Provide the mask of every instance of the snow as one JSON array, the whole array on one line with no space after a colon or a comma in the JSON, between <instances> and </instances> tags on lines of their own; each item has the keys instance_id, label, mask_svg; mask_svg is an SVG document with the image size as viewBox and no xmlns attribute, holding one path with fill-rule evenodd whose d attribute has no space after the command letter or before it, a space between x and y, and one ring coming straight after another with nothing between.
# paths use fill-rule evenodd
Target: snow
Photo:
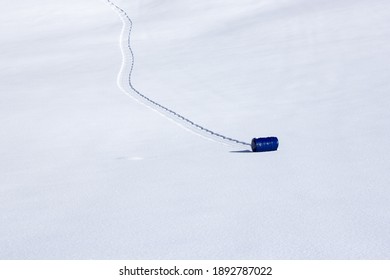
<instances>
[{"instance_id":1,"label":"snow","mask_svg":"<svg viewBox=\"0 0 390 280\"><path fill-rule=\"evenodd\" d=\"M147 107L126 96L118 87L117 80L122 64L120 35L123 22L106 1L83 0L27 1L6 2L1 10L0 80L0 259L388 259L390 255L390 181L389 171L390 110L389 85L390 2L382 0L347 0L335 1L283 0L203 1L112 0L115 4L124 9L133 21L131 44L135 57L131 83L138 91L166 107L215 132L248 142L254 137L278 136L280 144L278 152L249 153L245 147L229 146L197 136ZM131 62L126 55L124 64L128 72ZM123 84L126 77L118 79Z\"/></svg>"}]
</instances>

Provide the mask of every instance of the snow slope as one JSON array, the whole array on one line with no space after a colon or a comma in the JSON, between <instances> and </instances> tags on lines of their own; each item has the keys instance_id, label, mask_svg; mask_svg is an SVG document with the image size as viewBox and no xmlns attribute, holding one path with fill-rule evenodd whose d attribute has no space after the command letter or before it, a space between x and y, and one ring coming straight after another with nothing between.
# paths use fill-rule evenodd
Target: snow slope
<instances>
[{"instance_id":1,"label":"snow slope","mask_svg":"<svg viewBox=\"0 0 390 280\"><path fill-rule=\"evenodd\" d=\"M88 0L26 1L3 2L1 11L0 80L0 259L388 259L390 255L389 167L390 113L389 82L390 2L382 0L345 0L335 1L283 0L203 1L112 0L115 4L124 9L133 21L131 44L135 57L131 83L139 92L202 126L227 136L250 142L252 137L275 135L280 139L280 150L272 153L248 153L245 148L224 145L193 134L125 95L118 87L117 79L122 63L119 38L122 27L121 19L105 1ZM128 73L131 62L125 54L124 71ZM122 75L119 82L126 87L126 76Z\"/></svg>"}]
</instances>

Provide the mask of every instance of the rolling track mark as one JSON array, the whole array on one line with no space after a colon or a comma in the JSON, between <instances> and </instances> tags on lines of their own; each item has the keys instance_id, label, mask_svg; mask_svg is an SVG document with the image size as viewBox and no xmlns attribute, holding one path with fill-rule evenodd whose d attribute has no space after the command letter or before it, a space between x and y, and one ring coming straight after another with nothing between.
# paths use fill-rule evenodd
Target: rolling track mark
<instances>
[{"instance_id":1,"label":"rolling track mark","mask_svg":"<svg viewBox=\"0 0 390 280\"><path fill-rule=\"evenodd\" d=\"M194 122L180 114L156 102L140 92L132 85L131 78L134 66L134 54L130 44L132 28L133 24L131 19L125 11L110 0L105 1L117 12L121 19L123 24L120 39L120 45L123 59L120 71L118 75L117 82L118 86L124 93L138 102L159 113L163 116L174 122L183 128L206 139L229 145L250 146L250 144L245 142L234 139L215 132L204 127ZM127 67L128 61L131 61L130 67Z\"/></svg>"}]
</instances>

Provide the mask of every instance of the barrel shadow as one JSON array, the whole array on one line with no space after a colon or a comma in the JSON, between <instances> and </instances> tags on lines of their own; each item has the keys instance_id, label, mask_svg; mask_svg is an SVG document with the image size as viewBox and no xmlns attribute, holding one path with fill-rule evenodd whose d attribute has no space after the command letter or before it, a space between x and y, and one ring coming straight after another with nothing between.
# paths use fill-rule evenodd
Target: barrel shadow
<instances>
[{"instance_id":1,"label":"barrel shadow","mask_svg":"<svg viewBox=\"0 0 390 280\"><path fill-rule=\"evenodd\" d=\"M230 151L230 153L254 153L252 151L248 150L239 150L235 151Z\"/></svg>"}]
</instances>

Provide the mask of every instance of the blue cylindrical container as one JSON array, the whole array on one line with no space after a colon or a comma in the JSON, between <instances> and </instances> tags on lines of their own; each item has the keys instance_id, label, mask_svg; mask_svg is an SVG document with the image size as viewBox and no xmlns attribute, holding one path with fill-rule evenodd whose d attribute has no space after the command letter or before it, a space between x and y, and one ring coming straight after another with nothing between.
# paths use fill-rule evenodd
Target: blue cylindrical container
<instances>
[{"instance_id":1,"label":"blue cylindrical container","mask_svg":"<svg viewBox=\"0 0 390 280\"><path fill-rule=\"evenodd\" d=\"M279 142L277 137L268 137L264 138L253 138L251 143L251 147L253 152L265 152L278 150L277 149L279 145Z\"/></svg>"}]
</instances>

